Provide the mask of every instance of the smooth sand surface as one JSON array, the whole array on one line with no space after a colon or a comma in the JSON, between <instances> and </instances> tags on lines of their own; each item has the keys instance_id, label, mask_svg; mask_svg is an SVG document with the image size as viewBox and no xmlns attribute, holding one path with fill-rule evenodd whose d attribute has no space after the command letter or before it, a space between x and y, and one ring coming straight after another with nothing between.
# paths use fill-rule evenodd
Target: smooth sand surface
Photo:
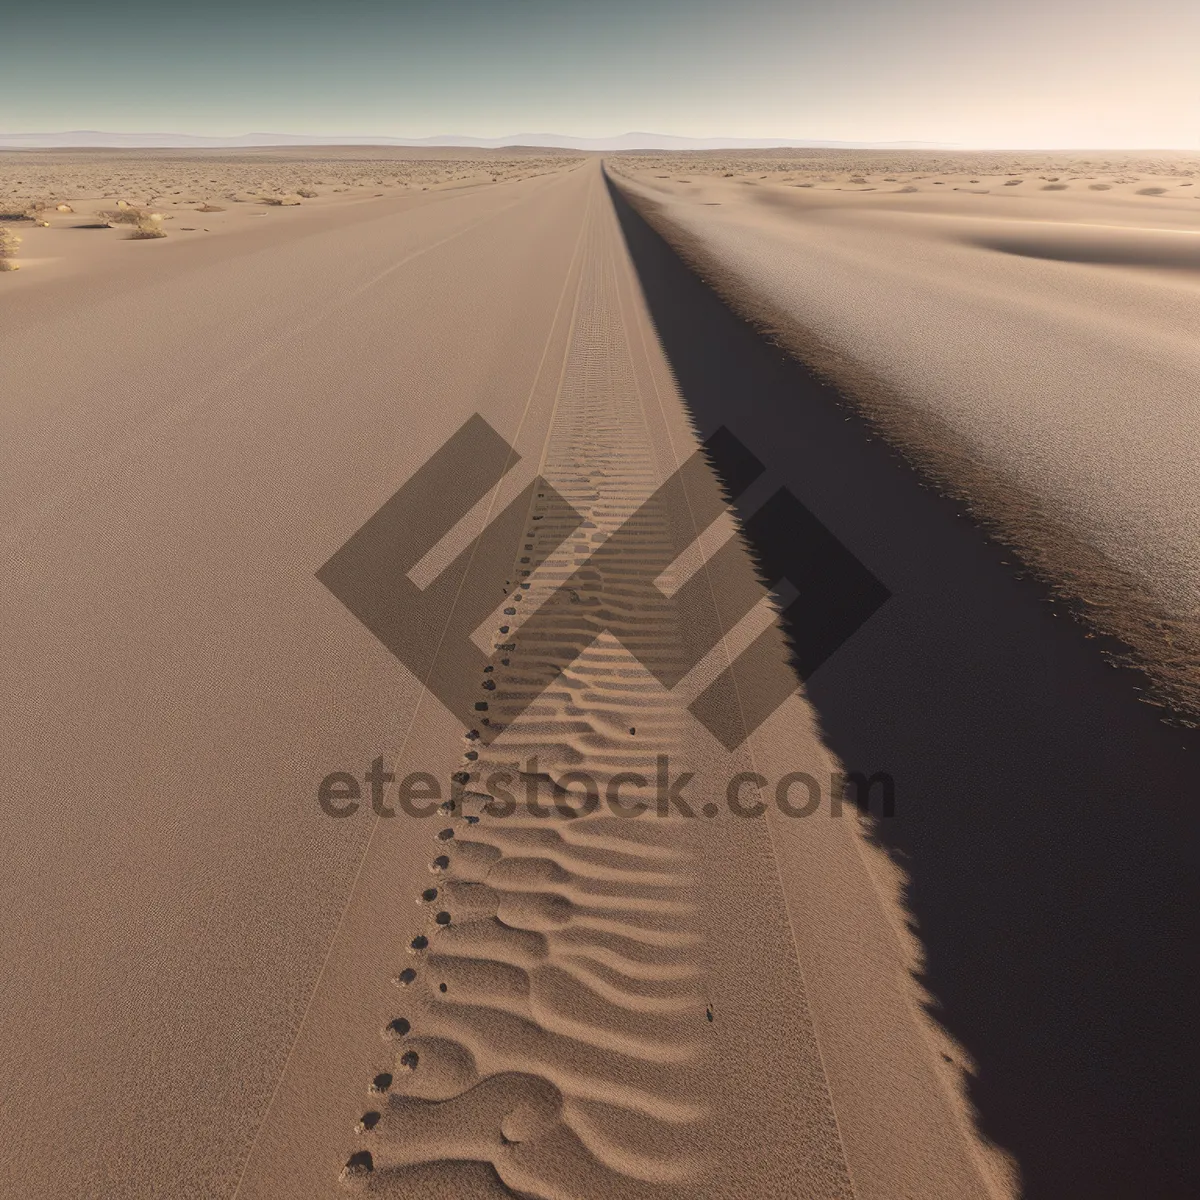
<instances>
[{"instance_id":1,"label":"smooth sand surface","mask_svg":"<svg viewBox=\"0 0 1200 1200\"><path fill-rule=\"evenodd\" d=\"M392 1196L974 1198L1012 1193L1006 1160L976 1128L964 1091L971 1060L925 1012L901 877L854 813L735 818L722 802L736 772L828 778L838 767L793 679L782 631L724 506L647 310L598 162L508 182L381 199L233 232L219 242L125 245L109 267L0 292L4 550L6 788L3 809L0 1193L20 1197L321 1197L357 1187ZM477 412L521 455L498 486L479 460L461 462L460 487L483 496L417 572L458 571L444 621L413 622L435 672L454 664L454 612L484 613L475 636L492 670L453 682L489 705L487 735L476 739L315 578L341 546ZM686 795L712 818L495 817L476 779L464 804L434 819L330 818L316 804L318 781L383 756L397 774L509 768L538 753L537 796L561 800L569 771L649 773L661 754L695 777ZM535 490L513 539L481 535L540 473L584 520L566 536ZM686 707L718 678L733 679L712 735ZM737 749L739 723L775 688L790 697ZM585 565L639 511L626 552ZM753 642L753 672L727 678L724 666ZM437 507L420 510L395 535L418 538ZM523 694L550 679L542 699L521 711Z\"/></svg>"},{"instance_id":2,"label":"smooth sand surface","mask_svg":"<svg viewBox=\"0 0 1200 1200\"><path fill-rule=\"evenodd\" d=\"M1153 675L1157 699L1185 720L1200 720L1200 284L1200 161L1195 156L826 154L740 161L728 155L628 156L609 164L632 199L738 309L768 329L850 396L887 436L1003 535L1060 593L1077 600L1094 627L1127 643Z\"/></svg>"}]
</instances>

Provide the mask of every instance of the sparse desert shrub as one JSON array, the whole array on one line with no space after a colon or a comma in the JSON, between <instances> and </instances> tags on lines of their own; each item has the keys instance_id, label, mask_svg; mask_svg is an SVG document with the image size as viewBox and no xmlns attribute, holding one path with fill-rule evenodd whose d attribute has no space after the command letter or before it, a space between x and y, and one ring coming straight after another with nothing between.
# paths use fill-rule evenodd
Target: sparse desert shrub
<instances>
[{"instance_id":1,"label":"sparse desert shrub","mask_svg":"<svg viewBox=\"0 0 1200 1200\"><path fill-rule=\"evenodd\" d=\"M1005 181L1004 186L1015 186L1019 185L1025 181L1022 179L1009 179Z\"/></svg>"},{"instance_id":2,"label":"sparse desert shrub","mask_svg":"<svg viewBox=\"0 0 1200 1200\"><path fill-rule=\"evenodd\" d=\"M13 271L19 269L18 265L14 260L21 242L21 237L6 227L0 227L0 271Z\"/></svg>"},{"instance_id":3,"label":"sparse desert shrub","mask_svg":"<svg viewBox=\"0 0 1200 1200\"><path fill-rule=\"evenodd\" d=\"M316 198L320 194L314 190L305 188L297 189L296 195L301 198L306 199Z\"/></svg>"},{"instance_id":4,"label":"sparse desert shrub","mask_svg":"<svg viewBox=\"0 0 1200 1200\"><path fill-rule=\"evenodd\" d=\"M1068 185L1064 183L1048 183L1043 186L1042 190L1067 190Z\"/></svg>"},{"instance_id":5,"label":"sparse desert shrub","mask_svg":"<svg viewBox=\"0 0 1200 1200\"><path fill-rule=\"evenodd\" d=\"M22 211L11 211L0 215L0 219L9 220L18 220L25 219L30 220L38 227L49 227L48 213L54 208L53 202L43 199L37 199L29 202Z\"/></svg>"},{"instance_id":6,"label":"sparse desert shrub","mask_svg":"<svg viewBox=\"0 0 1200 1200\"><path fill-rule=\"evenodd\" d=\"M1107 183L1092 183L1088 185L1090 190L1111 190L1111 185Z\"/></svg>"},{"instance_id":7,"label":"sparse desert shrub","mask_svg":"<svg viewBox=\"0 0 1200 1200\"><path fill-rule=\"evenodd\" d=\"M144 222L139 222L130 233L130 238L134 240L142 240L166 237L166 231L162 228L160 223L162 218L160 214L149 214Z\"/></svg>"},{"instance_id":8,"label":"sparse desert shrub","mask_svg":"<svg viewBox=\"0 0 1200 1200\"><path fill-rule=\"evenodd\" d=\"M919 191L919 189L912 185L907 185L897 189L897 193L915 193Z\"/></svg>"},{"instance_id":9,"label":"sparse desert shrub","mask_svg":"<svg viewBox=\"0 0 1200 1200\"><path fill-rule=\"evenodd\" d=\"M285 196L266 196L260 197L265 204L272 206L296 206L302 203L298 195L287 195Z\"/></svg>"},{"instance_id":10,"label":"sparse desert shrub","mask_svg":"<svg viewBox=\"0 0 1200 1200\"><path fill-rule=\"evenodd\" d=\"M102 210L97 213L98 217L111 227L128 224L135 224L140 215L140 210L132 207L125 201L118 201L117 209Z\"/></svg>"},{"instance_id":11,"label":"sparse desert shrub","mask_svg":"<svg viewBox=\"0 0 1200 1200\"><path fill-rule=\"evenodd\" d=\"M220 212L227 211L224 207L215 205L205 202L198 207L196 211L204 213Z\"/></svg>"},{"instance_id":12,"label":"sparse desert shrub","mask_svg":"<svg viewBox=\"0 0 1200 1200\"><path fill-rule=\"evenodd\" d=\"M1145 187L1147 188L1138 189L1136 195L1157 196L1165 194L1167 189L1163 187Z\"/></svg>"},{"instance_id":13,"label":"sparse desert shrub","mask_svg":"<svg viewBox=\"0 0 1200 1200\"><path fill-rule=\"evenodd\" d=\"M102 211L97 215L111 227L131 226L130 239L141 240L165 237L166 233L161 226L163 215L159 213L148 212L119 200L117 209Z\"/></svg>"}]
</instances>

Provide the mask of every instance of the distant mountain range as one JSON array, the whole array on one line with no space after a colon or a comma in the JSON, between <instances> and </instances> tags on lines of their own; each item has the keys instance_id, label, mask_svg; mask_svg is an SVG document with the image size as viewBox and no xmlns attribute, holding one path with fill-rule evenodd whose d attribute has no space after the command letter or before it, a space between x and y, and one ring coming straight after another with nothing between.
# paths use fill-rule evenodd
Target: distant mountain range
<instances>
[{"instance_id":1,"label":"distant mountain range","mask_svg":"<svg viewBox=\"0 0 1200 1200\"><path fill-rule=\"evenodd\" d=\"M525 133L496 138L449 135L413 139L382 137L252 133L228 137L165 133L116 133L80 130L61 132L0 134L0 149L100 147L104 148L231 148L342 145L378 146L500 148L516 146L588 151L673 150L705 150L771 148L921 149L948 148L947 144L931 142L855 142L812 139L698 138L636 132L605 138L585 138L542 133Z\"/></svg>"}]
</instances>

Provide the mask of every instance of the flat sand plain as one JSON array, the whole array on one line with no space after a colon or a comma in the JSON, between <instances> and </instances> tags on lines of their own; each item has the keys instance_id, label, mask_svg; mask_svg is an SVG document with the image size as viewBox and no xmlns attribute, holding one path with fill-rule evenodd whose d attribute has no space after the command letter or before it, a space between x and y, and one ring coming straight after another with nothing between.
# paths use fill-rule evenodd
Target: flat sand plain
<instances>
[{"instance_id":1,"label":"flat sand plain","mask_svg":"<svg viewBox=\"0 0 1200 1200\"><path fill-rule=\"evenodd\" d=\"M1019 551L1098 630L1122 641L1154 679L1146 698L1185 722L1200 719L1200 318L1200 154L812 152L630 156L610 160L611 171L637 205L732 303L831 380L894 442Z\"/></svg>"},{"instance_id":2,"label":"flat sand plain","mask_svg":"<svg viewBox=\"0 0 1200 1200\"><path fill-rule=\"evenodd\" d=\"M527 178L558 169L578 156L552 150L473 150L306 147L302 151L285 149L189 151L88 149L0 151L0 224L22 239L10 262L20 269L3 280L8 290L37 280L116 266L123 255L149 251L153 242L199 240L242 229L254 221L295 221L301 209L352 208L362 201ZM109 228L107 215L124 204L156 218L162 238L144 239L136 246L118 245L135 239L129 225Z\"/></svg>"}]
</instances>

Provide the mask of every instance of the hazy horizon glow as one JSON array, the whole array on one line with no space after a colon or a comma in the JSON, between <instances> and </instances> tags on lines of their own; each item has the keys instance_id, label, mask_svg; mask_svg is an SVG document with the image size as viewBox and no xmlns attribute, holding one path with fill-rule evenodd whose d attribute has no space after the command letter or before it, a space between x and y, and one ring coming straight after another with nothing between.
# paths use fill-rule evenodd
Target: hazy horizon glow
<instances>
[{"instance_id":1,"label":"hazy horizon glow","mask_svg":"<svg viewBox=\"0 0 1200 1200\"><path fill-rule=\"evenodd\" d=\"M996 148L1200 148L1200 3L1192 0L1014 0L1003 6L981 0L819 0L748 0L737 9L715 0L608 0L602 5L574 0L445 0L433 2L346 0L336 7L310 0L221 0L186 8L126 0L107 6L64 0L50 21L33 6L7 14L0 56L0 133L83 130L231 135L253 132L410 137L536 133L608 136L635 130L687 136L933 142Z\"/></svg>"}]
</instances>

